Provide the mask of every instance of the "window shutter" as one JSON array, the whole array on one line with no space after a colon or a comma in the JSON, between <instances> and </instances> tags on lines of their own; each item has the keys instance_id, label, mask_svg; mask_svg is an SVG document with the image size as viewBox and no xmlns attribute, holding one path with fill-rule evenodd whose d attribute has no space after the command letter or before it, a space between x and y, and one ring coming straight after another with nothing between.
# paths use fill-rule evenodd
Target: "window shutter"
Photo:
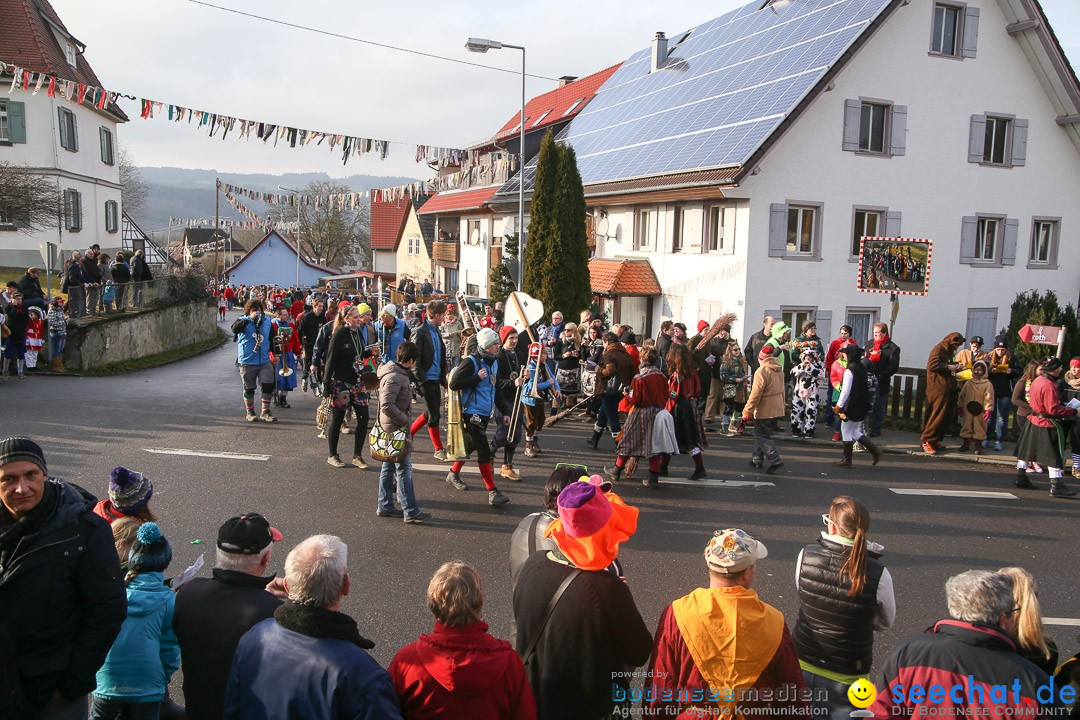
<instances>
[{"instance_id":1,"label":"window shutter","mask_svg":"<svg viewBox=\"0 0 1080 720\"><path fill-rule=\"evenodd\" d=\"M783 203L772 203L770 207L769 238L769 246L768 251L769 257L783 257L786 253L787 237L787 205Z\"/></svg>"},{"instance_id":2,"label":"window shutter","mask_svg":"<svg viewBox=\"0 0 1080 720\"><path fill-rule=\"evenodd\" d=\"M975 262L975 250L976 238L978 230L978 218L974 216L964 216L962 222L962 226L960 252L960 263L971 264Z\"/></svg>"},{"instance_id":3,"label":"window shutter","mask_svg":"<svg viewBox=\"0 0 1080 720\"><path fill-rule=\"evenodd\" d=\"M901 156L906 154L906 140L907 106L895 105L892 107L891 128L890 154L896 156Z\"/></svg>"},{"instance_id":4,"label":"window shutter","mask_svg":"<svg viewBox=\"0 0 1080 720\"><path fill-rule=\"evenodd\" d=\"M832 336L831 330L832 322L832 310L817 310L814 315L814 320L817 325L817 334L822 340L826 346ZM824 362L824 357L820 359Z\"/></svg>"},{"instance_id":5,"label":"window shutter","mask_svg":"<svg viewBox=\"0 0 1080 720\"><path fill-rule=\"evenodd\" d=\"M885 237L901 237L901 211L890 210L885 212Z\"/></svg>"},{"instance_id":6,"label":"window shutter","mask_svg":"<svg viewBox=\"0 0 1080 720\"><path fill-rule=\"evenodd\" d=\"M72 150L76 152L79 150L78 142L77 118L74 112L70 112L72 136L71 139Z\"/></svg>"},{"instance_id":7,"label":"window shutter","mask_svg":"<svg viewBox=\"0 0 1080 720\"><path fill-rule=\"evenodd\" d=\"M842 150L847 151L857 151L859 148L859 142L861 118L861 101L854 99L846 99L844 107L843 141Z\"/></svg>"},{"instance_id":8,"label":"window shutter","mask_svg":"<svg viewBox=\"0 0 1080 720\"><path fill-rule=\"evenodd\" d=\"M986 115L972 115L969 138L969 156L968 161L974 163L981 163L983 158L985 139L986 119Z\"/></svg>"},{"instance_id":9,"label":"window shutter","mask_svg":"<svg viewBox=\"0 0 1080 720\"><path fill-rule=\"evenodd\" d=\"M71 145L68 136L68 126L65 117L66 110L63 108L58 108L58 118L60 134L60 143L62 147L67 148Z\"/></svg>"},{"instance_id":10,"label":"window shutter","mask_svg":"<svg viewBox=\"0 0 1080 720\"><path fill-rule=\"evenodd\" d=\"M74 195L75 217L75 228L81 230L83 226L81 196L81 192L75 190Z\"/></svg>"},{"instance_id":11,"label":"window shutter","mask_svg":"<svg viewBox=\"0 0 1080 720\"><path fill-rule=\"evenodd\" d=\"M1014 166L1024 166L1026 163L1026 150L1029 121L1025 119L1015 119L1012 124L1013 128L1010 165Z\"/></svg>"},{"instance_id":12,"label":"window shutter","mask_svg":"<svg viewBox=\"0 0 1080 720\"><path fill-rule=\"evenodd\" d=\"M965 58L972 58L976 57L976 50L980 9L969 5L964 8L963 31L963 38L961 52L961 56Z\"/></svg>"},{"instance_id":13,"label":"window shutter","mask_svg":"<svg viewBox=\"0 0 1080 720\"><path fill-rule=\"evenodd\" d=\"M26 143L25 117L25 107L24 103L20 102L9 101L7 105L9 136L9 140L13 143Z\"/></svg>"},{"instance_id":14,"label":"window shutter","mask_svg":"<svg viewBox=\"0 0 1080 720\"><path fill-rule=\"evenodd\" d=\"M1018 233L1019 220L1014 218L1008 218L1005 220L1004 233L1004 239L1002 251L1002 265L1015 265Z\"/></svg>"},{"instance_id":15,"label":"window shutter","mask_svg":"<svg viewBox=\"0 0 1080 720\"><path fill-rule=\"evenodd\" d=\"M1051 240L1049 258L1049 265L1052 267L1057 268L1058 264L1058 250L1060 234L1060 220L1055 223L1051 235Z\"/></svg>"}]
</instances>

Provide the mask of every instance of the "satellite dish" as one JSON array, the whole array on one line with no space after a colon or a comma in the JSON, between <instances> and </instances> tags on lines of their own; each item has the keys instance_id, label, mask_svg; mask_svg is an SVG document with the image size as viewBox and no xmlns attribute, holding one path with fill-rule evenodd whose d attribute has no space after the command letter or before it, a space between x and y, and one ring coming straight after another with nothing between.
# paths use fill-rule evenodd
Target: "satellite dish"
<instances>
[{"instance_id":1,"label":"satellite dish","mask_svg":"<svg viewBox=\"0 0 1080 720\"><path fill-rule=\"evenodd\" d=\"M617 223L615 230L615 238L617 242L621 243L623 238L623 227L621 223Z\"/></svg>"},{"instance_id":2,"label":"satellite dish","mask_svg":"<svg viewBox=\"0 0 1080 720\"><path fill-rule=\"evenodd\" d=\"M607 217L601 217L596 224L596 236L602 236L606 238L609 227L609 221Z\"/></svg>"},{"instance_id":3,"label":"satellite dish","mask_svg":"<svg viewBox=\"0 0 1080 720\"><path fill-rule=\"evenodd\" d=\"M470 235L470 241L469 239L470 244L474 245L478 245L480 242L480 229L474 229Z\"/></svg>"},{"instance_id":4,"label":"satellite dish","mask_svg":"<svg viewBox=\"0 0 1080 720\"><path fill-rule=\"evenodd\" d=\"M503 226L503 236L514 234L516 230L516 224L517 216L509 216L505 218Z\"/></svg>"}]
</instances>

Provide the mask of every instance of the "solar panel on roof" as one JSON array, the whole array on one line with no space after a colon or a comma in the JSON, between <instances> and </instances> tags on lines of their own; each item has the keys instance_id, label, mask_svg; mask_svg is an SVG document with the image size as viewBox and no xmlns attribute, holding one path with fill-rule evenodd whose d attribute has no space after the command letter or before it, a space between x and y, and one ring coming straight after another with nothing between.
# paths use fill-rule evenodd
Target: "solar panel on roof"
<instances>
[{"instance_id":1,"label":"solar panel on roof","mask_svg":"<svg viewBox=\"0 0 1080 720\"><path fill-rule=\"evenodd\" d=\"M589 104L558 136L574 146L583 183L590 184L743 164L872 22L888 5L891 0L794 0L781 11L756 1L696 27L672 48L664 67L650 73L651 51L647 48L632 55L603 85ZM536 157L525 167L526 187L531 189ZM500 194L517 192L517 177L500 189Z\"/></svg>"}]
</instances>

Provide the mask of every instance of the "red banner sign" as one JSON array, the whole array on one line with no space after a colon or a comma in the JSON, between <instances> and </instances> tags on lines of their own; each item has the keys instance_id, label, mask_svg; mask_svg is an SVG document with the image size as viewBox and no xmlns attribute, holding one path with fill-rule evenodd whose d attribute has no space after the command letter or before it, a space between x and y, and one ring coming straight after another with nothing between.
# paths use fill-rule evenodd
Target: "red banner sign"
<instances>
[{"instance_id":1,"label":"red banner sign","mask_svg":"<svg viewBox=\"0 0 1080 720\"><path fill-rule=\"evenodd\" d=\"M1057 346L1065 329L1064 327L1052 326L1039 326L1028 324L1020 329L1018 333L1022 341L1029 343Z\"/></svg>"}]
</instances>

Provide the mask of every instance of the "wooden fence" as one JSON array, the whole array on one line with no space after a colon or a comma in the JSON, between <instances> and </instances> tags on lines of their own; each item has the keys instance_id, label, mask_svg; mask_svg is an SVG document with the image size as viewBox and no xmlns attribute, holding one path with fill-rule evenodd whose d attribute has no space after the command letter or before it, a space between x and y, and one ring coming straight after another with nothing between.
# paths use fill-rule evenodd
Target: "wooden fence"
<instances>
[{"instance_id":1,"label":"wooden fence","mask_svg":"<svg viewBox=\"0 0 1080 720\"><path fill-rule=\"evenodd\" d=\"M921 422L923 418L924 408L926 400L926 371L922 368L907 368L901 367L891 380L891 384L886 412L886 418L891 418L909 421Z\"/></svg>"}]
</instances>

